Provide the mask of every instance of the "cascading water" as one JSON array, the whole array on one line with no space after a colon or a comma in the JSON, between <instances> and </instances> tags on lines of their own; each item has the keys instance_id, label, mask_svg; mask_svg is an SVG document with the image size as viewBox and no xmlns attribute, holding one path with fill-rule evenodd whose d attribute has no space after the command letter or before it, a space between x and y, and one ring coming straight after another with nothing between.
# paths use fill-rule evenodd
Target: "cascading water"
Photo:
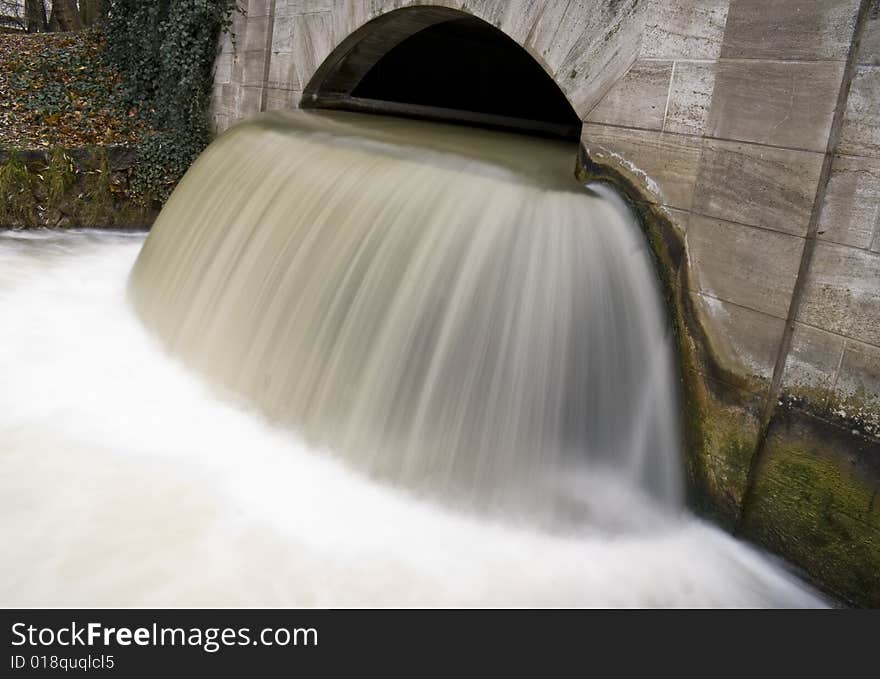
<instances>
[{"instance_id":1,"label":"cascading water","mask_svg":"<svg viewBox=\"0 0 880 679\"><path fill-rule=\"evenodd\" d=\"M359 466L404 485L491 505L538 505L552 513L574 506L560 482L581 468L620 474L671 505L680 501L675 391L660 303L643 237L621 204L588 193L573 180L574 145L505 134L345 114L277 114L240 126L217 141L194 167L157 222L134 269L131 292L137 311L178 356L225 386L252 399L270 418L292 425L313 444L335 450Z\"/></svg>"},{"instance_id":2,"label":"cascading water","mask_svg":"<svg viewBox=\"0 0 880 679\"><path fill-rule=\"evenodd\" d=\"M662 306L644 240L623 204L607 189L584 190L572 180L574 150L565 143L453 127L345 114L275 114L240 125L217 140L188 172L141 249L142 236L101 233L0 234L0 376L0 538L6 546L0 565L0 605L656 605L797 606L823 603L770 559L687 514L682 505L674 373Z\"/></svg>"}]
</instances>

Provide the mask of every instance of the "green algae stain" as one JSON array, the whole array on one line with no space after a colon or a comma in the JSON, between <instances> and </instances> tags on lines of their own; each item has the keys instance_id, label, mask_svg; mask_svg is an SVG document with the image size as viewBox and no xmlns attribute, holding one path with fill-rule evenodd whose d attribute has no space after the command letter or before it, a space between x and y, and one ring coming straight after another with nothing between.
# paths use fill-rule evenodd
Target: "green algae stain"
<instances>
[{"instance_id":1,"label":"green algae stain","mask_svg":"<svg viewBox=\"0 0 880 679\"><path fill-rule=\"evenodd\" d=\"M38 176L33 173L17 154L11 153L6 161L0 168L0 225L5 224L24 227L35 226L39 224L40 219L38 210L39 204L35 192L39 182Z\"/></svg>"},{"instance_id":2,"label":"green algae stain","mask_svg":"<svg viewBox=\"0 0 880 679\"><path fill-rule=\"evenodd\" d=\"M819 436L805 436L786 427L776 425L767 440L765 460L757 480L753 503L745 517L743 534L799 564L816 582L853 604L880 607L880 505L876 483L849 461L840 456L838 445L830 445Z\"/></svg>"}]
</instances>

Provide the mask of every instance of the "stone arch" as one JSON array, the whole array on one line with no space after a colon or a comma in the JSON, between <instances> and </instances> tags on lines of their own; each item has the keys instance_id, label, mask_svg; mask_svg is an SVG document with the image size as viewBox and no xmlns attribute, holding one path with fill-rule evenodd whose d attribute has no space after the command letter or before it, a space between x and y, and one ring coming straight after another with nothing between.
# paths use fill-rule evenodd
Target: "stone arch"
<instances>
[{"instance_id":1,"label":"stone arch","mask_svg":"<svg viewBox=\"0 0 880 679\"><path fill-rule=\"evenodd\" d=\"M371 43L387 50L394 42L436 23L468 17L492 26L522 48L559 86L580 119L584 120L589 112L633 64L640 50L646 15L645 3L638 0L579 0L575 2L536 2L528 0L400 0L365 2L343 0L339 2L314 4L327 6L329 26L320 26L319 30L332 32L332 42L313 41L313 58L301 74L300 85L304 93L326 60L346 46L363 38L363 29L381 28L384 34ZM284 5L284 0L277 0L278 5ZM372 57L364 53L367 62Z\"/></svg>"},{"instance_id":2,"label":"stone arch","mask_svg":"<svg viewBox=\"0 0 880 679\"><path fill-rule=\"evenodd\" d=\"M579 139L582 120L546 68L499 28L472 14L447 7L416 6L397 9L370 20L341 41L317 69L303 91L302 108L327 108L386 113L487 125Z\"/></svg>"}]
</instances>

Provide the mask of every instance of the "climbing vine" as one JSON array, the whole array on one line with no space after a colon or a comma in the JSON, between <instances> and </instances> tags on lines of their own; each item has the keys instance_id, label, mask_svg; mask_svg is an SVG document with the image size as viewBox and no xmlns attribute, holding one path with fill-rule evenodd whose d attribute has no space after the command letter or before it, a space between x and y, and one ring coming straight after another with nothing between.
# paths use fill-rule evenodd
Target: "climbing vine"
<instances>
[{"instance_id":1,"label":"climbing vine","mask_svg":"<svg viewBox=\"0 0 880 679\"><path fill-rule=\"evenodd\" d=\"M131 183L132 196L141 202L164 201L183 174L211 139L208 109L211 91L213 66L221 33L229 30L237 4L235 0L110 0L104 31L107 38L107 57L122 76L121 95L131 110L131 115L141 117L152 130L140 143L138 164Z\"/></svg>"}]
</instances>

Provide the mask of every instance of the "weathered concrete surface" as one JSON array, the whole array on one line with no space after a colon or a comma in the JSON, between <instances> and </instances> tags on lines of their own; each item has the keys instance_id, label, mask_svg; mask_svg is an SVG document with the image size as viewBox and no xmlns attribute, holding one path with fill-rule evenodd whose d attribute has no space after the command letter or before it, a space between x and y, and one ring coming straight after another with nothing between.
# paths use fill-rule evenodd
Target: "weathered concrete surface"
<instances>
[{"instance_id":1,"label":"weathered concrete surface","mask_svg":"<svg viewBox=\"0 0 880 679\"><path fill-rule=\"evenodd\" d=\"M555 80L584 122L582 176L605 176L625 186L643 214L679 336L688 424L689 467L697 504L798 563L824 585L852 601L880 606L880 350L880 0L583 0L540 2L532 0L452 0L416 3L408 0L249 0L246 15L236 17L234 42L227 37L217 64L213 112L218 129L260 110L296 106L336 48L369 22L402 7L437 5L475 16L501 29L533 56Z\"/></svg>"}]
</instances>

